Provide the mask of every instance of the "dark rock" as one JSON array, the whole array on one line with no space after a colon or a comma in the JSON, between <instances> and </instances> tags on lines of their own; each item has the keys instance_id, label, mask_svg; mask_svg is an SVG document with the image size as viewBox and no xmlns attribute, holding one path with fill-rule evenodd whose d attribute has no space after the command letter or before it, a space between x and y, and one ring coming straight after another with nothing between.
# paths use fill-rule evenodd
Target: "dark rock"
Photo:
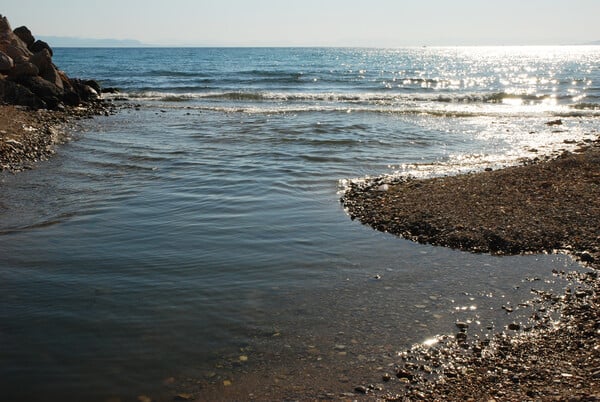
<instances>
[{"instance_id":1,"label":"dark rock","mask_svg":"<svg viewBox=\"0 0 600 402\"><path fill-rule=\"evenodd\" d=\"M86 83L95 83L95 81L75 79L71 79L70 82L74 90L83 102L95 101L99 98L99 94L94 88Z\"/></svg>"},{"instance_id":2,"label":"dark rock","mask_svg":"<svg viewBox=\"0 0 600 402\"><path fill-rule=\"evenodd\" d=\"M460 329L459 330L463 331L463 332L467 330L469 326L467 323L463 322L456 322L456 326Z\"/></svg>"},{"instance_id":3,"label":"dark rock","mask_svg":"<svg viewBox=\"0 0 600 402\"><path fill-rule=\"evenodd\" d=\"M5 53L1 51L0 52L0 72L6 72L10 70L14 67L14 63L12 58Z\"/></svg>"},{"instance_id":4,"label":"dark rock","mask_svg":"<svg viewBox=\"0 0 600 402\"><path fill-rule=\"evenodd\" d=\"M26 77L19 80L18 83L25 86L44 101L50 109L55 109L61 101L64 94L63 90L52 83L38 76L34 77Z\"/></svg>"},{"instance_id":5,"label":"dark rock","mask_svg":"<svg viewBox=\"0 0 600 402\"><path fill-rule=\"evenodd\" d=\"M1 99L10 104L25 106L34 109L38 109L47 108L46 103L27 88L17 83L10 80L0 80L0 99Z\"/></svg>"},{"instance_id":6,"label":"dark rock","mask_svg":"<svg viewBox=\"0 0 600 402\"><path fill-rule=\"evenodd\" d=\"M556 120L551 121L544 123L549 126L562 125L563 123L561 119L558 119Z\"/></svg>"},{"instance_id":7,"label":"dark rock","mask_svg":"<svg viewBox=\"0 0 600 402\"><path fill-rule=\"evenodd\" d=\"M399 369L396 374L396 377L402 379L414 380L414 374L407 370L403 369Z\"/></svg>"},{"instance_id":8,"label":"dark rock","mask_svg":"<svg viewBox=\"0 0 600 402\"><path fill-rule=\"evenodd\" d=\"M13 59L14 63L16 64L27 61L32 54L17 37L14 42L10 42L0 47L3 52Z\"/></svg>"},{"instance_id":9,"label":"dark rock","mask_svg":"<svg viewBox=\"0 0 600 402\"><path fill-rule=\"evenodd\" d=\"M16 63L13 69L9 73L9 77L17 78L31 76L37 76L39 73L39 69L33 64L29 62Z\"/></svg>"},{"instance_id":10,"label":"dark rock","mask_svg":"<svg viewBox=\"0 0 600 402\"><path fill-rule=\"evenodd\" d=\"M62 90L63 88L64 90L63 82L60 75L58 71L52 63L49 68L44 72L40 74L41 77L48 81L52 83Z\"/></svg>"},{"instance_id":11,"label":"dark rock","mask_svg":"<svg viewBox=\"0 0 600 402\"><path fill-rule=\"evenodd\" d=\"M365 386L358 386L354 389L356 393L363 394L367 394L368 390Z\"/></svg>"},{"instance_id":12,"label":"dark rock","mask_svg":"<svg viewBox=\"0 0 600 402\"><path fill-rule=\"evenodd\" d=\"M94 89L98 95L99 94L103 92L102 91L101 87L97 81L93 80L83 80L83 84L84 84Z\"/></svg>"},{"instance_id":13,"label":"dark rock","mask_svg":"<svg viewBox=\"0 0 600 402\"><path fill-rule=\"evenodd\" d=\"M29 48L28 46L29 50L33 53L36 53L45 49L49 50L50 55L53 56L53 51L47 42L40 40L36 40Z\"/></svg>"},{"instance_id":14,"label":"dark rock","mask_svg":"<svg viewBox=\"0 0 600 402\"><path fill-rule=\"evenodd\" d=\"M29 62L35 65L38 69L41 75L52 66L52 57L50 53L47 49L42 49L42 50L34 54L29 58Z\"/></svg>"},{"instance_id":15,"label":"dark rock","mask_svg":"<svg viewBox=\"0 0 600 402\"><path fill-rule=\"evenodd\" d=\"M508 325L508 329L510 330L517 331L521 329L521 326L519 324L515 323L512 323Z\"/></svg>"},{"instance_id":16,"label":"dark rock","mask_svg":"<svg viewBox=\"0 0 600 402\"><path fill-rule=\"evenodd\" d=\"M13 31L15 35L19 37L25 44L29 49L34 43L35 39L31 32L27 27L23 26L17 28Z\"/></svg>"},{"instance_id":17,"label":"dark rock","mask_svg":"<svg viewBox=\"0 0 600 402\"><path fill-rule=\"evenodd\" d=\"M592 263L596 260L595 259L590 253L586 252L582 252L579 256L580 260L585 263Z\"/></svg>"},{"instance_id":18,"label":"dark rock","mask_svg":"<svg viewBox=\"0 0 600 402\"><path fill-rule=\"evenodd\" d=\"M112 87L101 88L101 93L112 93L110 94L120 93L120 90L118 88Z\"/></svg>"}]
</instances>

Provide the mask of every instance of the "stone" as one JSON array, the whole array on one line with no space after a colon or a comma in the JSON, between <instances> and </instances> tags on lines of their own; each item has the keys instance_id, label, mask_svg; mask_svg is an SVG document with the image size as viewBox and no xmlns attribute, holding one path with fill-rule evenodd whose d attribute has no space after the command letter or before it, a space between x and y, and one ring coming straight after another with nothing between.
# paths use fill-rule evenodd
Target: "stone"
<instances>
[{"instance_id":1,"label":"stone","mask_svg":"<svg viewBox=\"0 0 600 402\"><path fill-rule=\"evenodd\" d=\"M62 90L64 89L64 88L63 82L60 75L58 71L53 64L50 64L49 68L45 71L39 75L47 81L55 85Z\"/></svg>"},{"instance_id":2,"label":"stone","mask_svg":"<svg viewBox=\"0 0 600 402\"><path fill-rule=\"evenodd\" d=\"M39 70L40 74L42 74L49 69L52 65L52 57L50 53L47 49L44 49L34 54L29 58L29 62L35 65Z\"/></svg>"},{"instance_id":3,"label":"stone","mask_svg":"<svg viewBox=\"0 0 600 402\"><path fill-rule=\"evenodd\" d=\"M64 92L54 84L38 76L33 77L25 77L19 80L19 84L23 85L45 102L50 109L55 109L61 101Z\"/></svg>"},{"instance_id":4,"label":"stone","mask_svg":"<svg viewBox=\"0 0 600 402\"><path fill-rule=\"evenodd\" d=\"M518 324L516 323L512 323L508 325L508 329L511 330L516 331L520 330L521 326Z\"/></svg>"},{"instance_id":5,"label":"stone","mask_svg":"<svg viewBox=\"0 0 600 402\"><path fill-rule=\"evenodd\" d=\"M354 389L356 393L363 394L367 394L368 390L365 386L358 386Z\"/></svg>"},{"instance_id":6,"label":"stone","mask_svg":"<svg viewBox=\"0 0 600 402\"><path fill-rule=\"evenodd\" d=\"M53 51L47 42L41 40L37 40L29 47L28 48L32 53L36 53L43 50L43 49L47 49L52 57L53 55Z\"/></svg>"},{"instance_id":7,"label":"stone","mask_svg":"<svg viewBox=\"0 0 600 402\"><path fill-rule=\"evenodd\" d=\"M0 49L6 54L13 59L14 63L16 64L27 61L32 54L25 46L25 45L21 43L10 42L5 44L0 44ZM15 39L20 42L18 38Z\"/></svg>"},{"instance_id":8,"label":"stone","mask_svg":"<svg viewBox=\"0 0 600 402\"><path fill-rule=\"evenodd\" d=\"M14 29L13 33L23 41L28 48L32 46L34 44L35 40L35 39L31 32L27 27L23 26Z\"/></svg>"},{"instance_id":9,"label":"stone","mask_svg":"<svg viewBox=\"0 0 600 402\"><path fill-rule=\"evenodd\" d=\"M463 332L467 330L469 326L466 322L456 322L456 325L460 331L464 331Z\"/></svg>"},{"instance_id":10,"label":"stone","mask_svg":"<svg viewBox=\"0 0 600 402\"><path fill-rule=\"evenodd\" d=\"M85 83L88 81L76 79L71 79L70 82L74 91L77 93L81 100L85 102L89 101L93 101L98 99L99 95L97 91Z\"/></svg>"},{"instance_id":11,"label":"stone","mask_svg":"<svg viewBox=\"0 0 600 402\"><path fill-rule=\"evenodd\" d=\"M46 103L27 88L17 83L10 80L0 80L0 99L8 103L28 107L32 109L39 109L46 108Z\"/></svg>"},{"instance_id":12,"label":"stone","mask_svg":"<svg viewBox=\"0 0 600 402\"><path fill-rule=\"evenodd\" d=\"M180 393L175 396L175 400L181 401L185 401L192 400L194 399L193 395L188 393Z\"/></svg>"},{"instance_id":13,"label":"stone","mask_svg":"<svg viewBox=\"0 0 600 402\"><path fill-rule=\"evenodd\" d=\"M5 53L1 51L0 52L0 72L6 72L10 70L14 67L14 63L12 58Z\"/></svg>"},{"instance_id":14,"label":"stone","mask_svg":"<svg viewBox=\"0 0 600 402\"><path fill-rule=\"evenodd\" d=\"M404 369L399 369L396 374L396 377L400 379L405 379L410 380L414 379L414 375L409 371Z\"/></svg>"},{"instance_id":15,"label":"stone","mask_svg":"<svg viewBox=\"0 0 600 402\"><path fill-rule=\"evenodd\" d=\"M84 80L83 83L84 84L94 89L98 95L99 94L103 92L102 91L101 87L97 81L93 80Z\"/></svg>"},{"instance_id":16,"label":"stone","mask_svg":"<svg viewBox=\"0 0 600 402\"><path fill-rule=\"evenodd\" d=\"M120 93L120 91L118 88L112 87L106 87L101 89L101 93L108 93L113 94Z\"/></svg>"},{"instance_id":17,"label":"stone","mask_svg":"<svg viewBox=\"0 0 600 402\"><path fill-rule=\"evenodd\" d=\"M39 70L34 64L27 62L22 62L14 65L13 69L9 72L9 76L17 78L22 77L26 77L30 76L33 77L39 75Z\"/></svg>"}]
</instances>

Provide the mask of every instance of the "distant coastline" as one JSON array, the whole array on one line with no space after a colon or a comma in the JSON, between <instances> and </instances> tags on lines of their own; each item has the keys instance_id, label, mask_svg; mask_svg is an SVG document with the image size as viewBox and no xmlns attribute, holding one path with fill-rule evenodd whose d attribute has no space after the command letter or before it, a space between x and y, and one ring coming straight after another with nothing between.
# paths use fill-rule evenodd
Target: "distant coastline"
<instances>
[{"instance_id":1,"label":"distant coastline","mask_svg":"<svg viewBox=\"0 0 600 402\"><path fill-rule=\"evenodd\" d=\"M186 48L204 47L213 48L255 48L253 47L277 48L281 47L288 48L354 48L399 48L422 47L520 47L571 46L600 46L600 40L577 43L547 44L515 44L507 43L485 44L461 43L463 44L399 44L396 46L364 46L360 44L353 46L328 44L268 43L237 43L215 42L179 42L175 41L168 43L149 43L134 39L96 38L56 36L40 36L40 39L48 43L53 47L94 48L159 48L163 47L168 48L177 48L181 47Z\"/></svg>"},{"instance_id":2,"label":"distant coastline","mask_svg":"<svg viewBox=\"0 0 600 402\"><path fill-rule=\"evenodd\" d=\"M131 39L96 39L73 37L47 36L41 36L41 39L48 43L52 44L53 47L147 47L151 46L140 41Z\"/></svg>"}]
</instances>

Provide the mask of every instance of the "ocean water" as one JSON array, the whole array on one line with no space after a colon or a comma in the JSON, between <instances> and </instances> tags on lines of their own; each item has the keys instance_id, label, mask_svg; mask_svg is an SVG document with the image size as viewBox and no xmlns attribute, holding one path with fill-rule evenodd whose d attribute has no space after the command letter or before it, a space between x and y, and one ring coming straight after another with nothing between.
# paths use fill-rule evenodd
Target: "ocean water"
<instances>
[{"instance_id":1,"label":"ocean water","mask_svg":"<svg viewBox=\"0 0 600 402\"><path fill-rule=\"evenodd\" d=\"M186 49L55 49L54 62L71 76L96 79L105 87L118 87L122 92L109 97L123 107L117 115L80 122L69 143L59 147L55 156L29 172L0 175L0 390L10 400L134 400L140 394L171 401L175 390L205 390L197 395L221 396L225 379L233 385L254 383L258 389L274 386L272 378L283 378L276 387L308 381L302 373L315 373L323 389L352 391L355 378L377 383L381 368L391 363L396 352L441 333L452 333L455 320L472 320L483 336L531 313L521 302L532 298L531 288L559 290L569 284L552 275L552 270L581 269L565 255L494 257L420 245L372 230L350 220L338 201L346 181L377 175L439 175L514 164L522 158L558 152L597 135L600 111L600 47L493 47L485 48L329 49ZM501 307L507 303L518 308L510 317ZM545 124L560 119L563 125Z\"/></svg>"}]
</instances>

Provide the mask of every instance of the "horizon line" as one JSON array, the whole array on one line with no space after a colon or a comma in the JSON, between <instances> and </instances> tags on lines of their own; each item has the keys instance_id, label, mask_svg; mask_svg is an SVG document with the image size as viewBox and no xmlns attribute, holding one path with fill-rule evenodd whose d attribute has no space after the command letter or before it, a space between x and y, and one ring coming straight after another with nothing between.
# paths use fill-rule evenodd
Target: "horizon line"
<instances>
[{"instance_id":1,"label":"horizon line","mask_svg":"<svg viewBox=\"0 0 600 402\"><path fill-rule=\"evenodd\" d=\"M134 39L92 38L68 37L45 35L41 35L38 37L49 43L52 47L63 48L380 48L386 48L390 49L399 48L430 47L540 47L563 46L600 46L600 40L572 43L503 43L499 42L495 43L471 43L437 44L433 43L386 45L366 44L321 44L267 43L179 43L175 42L171 43L149 43ZM51 42L59 42L55 46Z\"/></svg>"}]
</instances>

